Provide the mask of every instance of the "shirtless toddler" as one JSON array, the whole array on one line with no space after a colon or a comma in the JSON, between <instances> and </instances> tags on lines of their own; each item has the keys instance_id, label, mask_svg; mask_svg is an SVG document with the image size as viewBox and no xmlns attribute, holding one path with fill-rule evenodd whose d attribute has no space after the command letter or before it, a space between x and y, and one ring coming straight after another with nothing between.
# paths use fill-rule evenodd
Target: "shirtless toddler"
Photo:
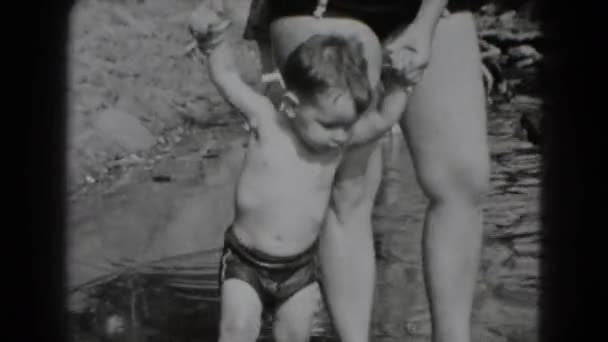
<instances>
[{"instance_id":1,"label":"shirtless toddler","mask_svg":"<svg viewBox=\"0 0 608 342\"><path fill-rule=\"evenodd\" d=\"M378 92L370 86L362 44L356 40L333 35L315 35L297 47L288 57L281 70L285 88L277 109L270 99L259 94L244 82L239 75L229 43L224 37L231 24L203 5L191 16L190 29L198 43L198 47L206 56L211 79L227 100L245 116L250 128L248 148L237 186L235 220L226 232L224 249L220 264L221 308L220 341L255 341L260 331L262 311L269 311L275 314L274 334L277 341L308 341L312 320L318 301L316 253L319 235L329 203L332 185L337 168L347 147L377 139L396 123L405 109L408 93L397 81L385 86L381 101L377 101Z\"/></svg>"}]
</instances>

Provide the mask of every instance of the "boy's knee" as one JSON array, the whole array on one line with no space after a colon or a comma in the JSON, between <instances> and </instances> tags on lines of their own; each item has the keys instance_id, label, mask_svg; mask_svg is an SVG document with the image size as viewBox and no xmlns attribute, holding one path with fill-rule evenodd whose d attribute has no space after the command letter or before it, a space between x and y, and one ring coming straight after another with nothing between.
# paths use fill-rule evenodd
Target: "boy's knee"
<instances>
[{"instance_id":1,"label":"boy's knee","mask_svg":"<svg viewBox=\"0 0 608 342\"><path fill-rule=\"evenodd\" d=\"M231 317L222 320L220 327L220 342L251 342L256 340L259 334L261 323L260 318L248 317Z\"/></svg>"}]
</instances>

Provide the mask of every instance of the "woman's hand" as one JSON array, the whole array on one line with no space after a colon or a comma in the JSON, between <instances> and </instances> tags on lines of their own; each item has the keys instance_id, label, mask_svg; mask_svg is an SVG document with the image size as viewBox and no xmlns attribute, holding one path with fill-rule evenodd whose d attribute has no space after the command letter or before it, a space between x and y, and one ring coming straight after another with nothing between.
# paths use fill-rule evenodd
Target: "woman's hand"
<instances>
[{"instance_id":1,"label":"woman's hand","mask_svg":"<svg viewBox=\"0 0 608 342\"><path fill-rule=\"evenodd\" d=\"M394 37L390 38L384 43L385 55L385 63L389 66L394 69L405 79L405 83L412 85L417 84L422 77L424 71L428 65L431 57L432 35L432 31L420 28L414 23L406 28L402 33Z\"/></svg>"},{"instance_id":2,"label":"woman's hand","mask_svg":"<svg viewBox=\"0 0 608 342\"><path fill-rule=\"evenodd\" d=\"M394 36L389 38L384 44L386 62L400 73L410 85L414 85L420 81L423 73L430 61L433 36L440 17L446 14L446 10L447 0L422 0L420 8L413 22L403 30Z\"/></svg>"},{"instance_id":3,"label":"woman's hand","mask_svg":"<svg viewBox=\"0 0 608 342\"><path fill-rule=\"evenodd\" d=\"M222 13L210 6L214 3L205 1L194 10L190 17L188 24L188 28L191 34L198 44L199 48L204 52L214 48L223 38L224 34L231 24L231 22L223 17Z\"/></svg>"}]
</instances>

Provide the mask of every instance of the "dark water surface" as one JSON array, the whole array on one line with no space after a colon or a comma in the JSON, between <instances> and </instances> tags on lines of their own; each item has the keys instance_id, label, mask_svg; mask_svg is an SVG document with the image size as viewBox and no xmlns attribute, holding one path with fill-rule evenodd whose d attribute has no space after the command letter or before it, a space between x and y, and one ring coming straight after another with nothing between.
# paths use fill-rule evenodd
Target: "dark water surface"
<instances>
[{"instance_id":1,"label":"dark water surface","mask_svg":"<svg viewBox=\"0 0 608 342\"><path fill-rule=\"evenodd\" d=\"M212 195L193 179L200 176L197 167L190 171L187 161L191 149L185 148L174 152L173 164L163 166L180 174L187 181L169 183L153 194L140 190L159 184L118 187L92 202L87 202L94 194L85 195L74 208L74 231L95 221L97 228L103 229L100 217L118 227L143 225L147 220L156 224L174 226L174 232L147 244L169 245L178 239L195 242L179 232L187 228L196 231L198 241L204 241L204 248L175 256L167 249L159 260L117 265L105 276L72 288L72 296L81 298L80 309L72 314L73 341L186 342L216 341L219 315L217 272L222 231L219 223L207 231L200 229L200 224L209 218L200 205ZM538 201L540 157L535 147L517 138L517 112L506 107L497 114L491 112L488 126L492 157L492 186L484 207L484 247L474 306L473 325L474 341L537 341L536 334L539 244L538 225ZM408 152L401 136L397 135L393 140L391 156L385 165L385 174L374 213L374 232L378 265L377 292L374 310L373 333L374 341L430 341L430 318L424 289L420 255L421 229L427 202L416 182ZM336 340L324 307L315 318L314 340ZM204 182L213 183L213 174L225 174L221 169L224 159L216 158L204 165L207 175ZM259 339L270 340L269 320ZM103 211L89 210L93 202ZM174 204L167 210L165 201ZM191 146L201 146L200 142L194 141ZM218 198L212 198L213 205L217 205ZM175 204L193 202L190 206Z\"/></svg>"}]
</instances>

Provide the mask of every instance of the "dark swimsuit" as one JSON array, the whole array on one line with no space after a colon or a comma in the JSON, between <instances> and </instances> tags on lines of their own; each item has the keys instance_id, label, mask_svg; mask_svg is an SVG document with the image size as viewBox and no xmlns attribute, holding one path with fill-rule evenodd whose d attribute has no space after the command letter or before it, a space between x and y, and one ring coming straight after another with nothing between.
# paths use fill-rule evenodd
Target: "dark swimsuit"
<instances>
[{"instance_id":1,"label":"dark swimsuit","mask_svg":"<svg viewBox=\"0 0 608 342\"><path fill-rule=\"evenodd\" d=\"M300 290L317 281L318 277L317 258L318 240L306 250L296 255L283 257L273 256L245 245L238 239L232 226L225 233L224 247L221 260L219 276L220 285L226 280L231 278L238 279L247 283L256 291L266 310L270 313L275 310L283 303Z\"/></svg>"},{"instance_id":2,"label":"dark swimsuit","mask_svg":"<svg viewBox=\"0 0 608 342\"><path fill-rule=\"evenodd\" d=\"M328 17L345 17L359 20L369 26L381 40L385 38L399 28L410 23L415 17L420 6L422 0L328 0L327 9L323 16ZM312 15L318 4L318 0L253 0L244 37L248 39L254 39L267 34L269 25L273 20L290 16ZM478 0L450 0L447 9L451 12L470 10Z\"/></svg>"}]
</instances>

